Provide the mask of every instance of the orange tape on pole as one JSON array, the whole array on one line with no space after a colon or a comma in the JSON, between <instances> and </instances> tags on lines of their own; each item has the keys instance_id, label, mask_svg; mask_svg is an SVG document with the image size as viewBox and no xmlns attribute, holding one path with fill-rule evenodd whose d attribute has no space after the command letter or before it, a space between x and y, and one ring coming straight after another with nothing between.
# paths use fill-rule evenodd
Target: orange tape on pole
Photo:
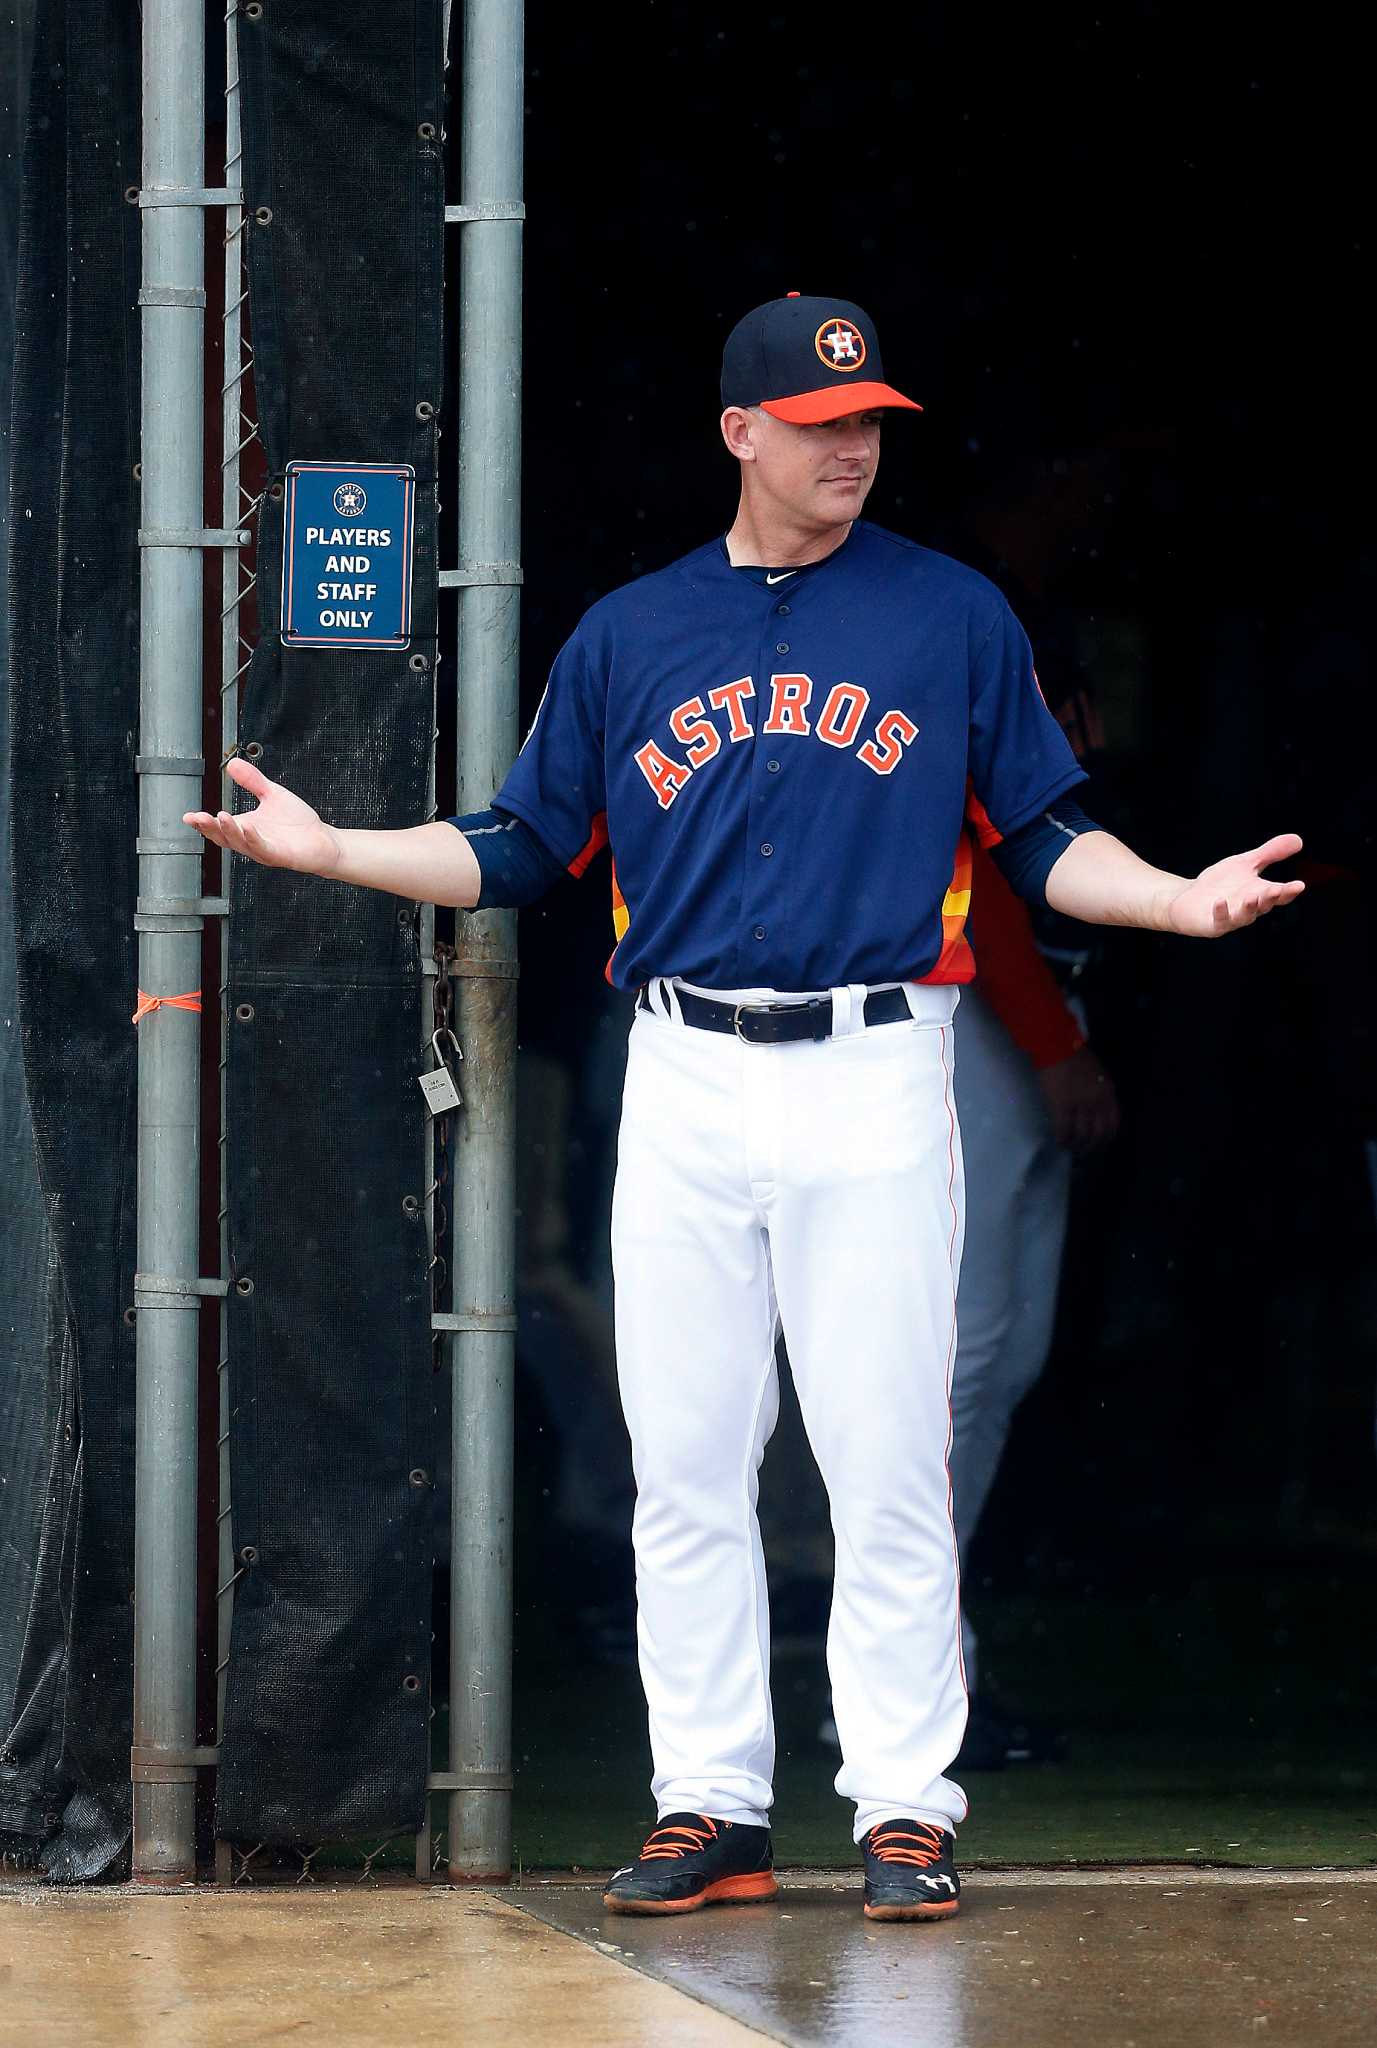
<instances>
[{"instance_id":1,"label":"orange tape on pole","mask_svg":"<svg viewBox=\"0 0 1377 2048\"><path fill-rule=\"evenodd\" d=\"M171 1007L199 1014L202 1008L201 997L202 991L198 989L184 994L162 996L150 995L139 989L137 1006L131 1021L136 1026L147 1016L162 1007Z\"/></svg>"}]
</instances>

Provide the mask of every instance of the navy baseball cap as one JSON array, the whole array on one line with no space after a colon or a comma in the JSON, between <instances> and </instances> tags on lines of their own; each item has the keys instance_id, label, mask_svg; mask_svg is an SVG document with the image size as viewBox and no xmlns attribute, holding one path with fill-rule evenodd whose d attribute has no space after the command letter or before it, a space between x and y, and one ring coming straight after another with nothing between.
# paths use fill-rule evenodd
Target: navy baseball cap
<instances>
[{"instance_id":1,"label":"navy baseball cap","mask_svg":"<svg viewBox=\"0 0 1377 2048\"><path fill-rule=\"evenodd\" d=\"M792 293L752 309L731 331L724 348L721 385L722 406L759 407L778 418L794 423L818 423L877 408L923 409L885 382L874 325L862 309L850 302Z\"/></svg>"}]
</instances>

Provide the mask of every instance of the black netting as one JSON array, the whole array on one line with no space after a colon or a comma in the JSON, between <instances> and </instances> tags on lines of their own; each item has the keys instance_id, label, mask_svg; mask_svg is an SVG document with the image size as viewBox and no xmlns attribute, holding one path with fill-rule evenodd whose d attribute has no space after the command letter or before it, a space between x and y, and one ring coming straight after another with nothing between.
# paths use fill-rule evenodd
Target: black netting
<instances>
[{"instance_id":1,"label":"black netting","mask_svg":"<svg viewBox=\"0 0 1377 2048\"><path fill-rule=\"evenodd\" d=\"M0 1830L44 1841L43 1863L58 1878L96 1877L117 1861L128 1835L132 1553L133 1329L124 1322L134 1270L135 1043L130 1021L136 978L134 939L138 661L136 530L138 215L122 194L138 177L138 10L131 0L41 0L37 16L24 164L16 309L11 490L9 786L17 1011L32 1141L22 1112L5 1123L6 1203L25 1209L36 1172L48 1240L6 1227L3 1286L20 1306L6 1326L4 1455L21 1478L17 1496L3 1493L0 1552L20 1551L6 1566L0 1645Z\"/></svg>"},{"instance_id":2,"label":"black netting","mask_svg":"<svg viewBox=\"0 0 1377 2048\"><path fill-rule=\"evenodd\" d=\"M17 1753L5 1744L20 1711L19 1674L29 1617L35 1605L48 1464L53 1438L45 1333L46 1265L50 1243L39 1192L18 1028L18 960L14 934L9 801L0 801L0 1850L31 1855L43 1833L42 1806L31 1769L20 1769ZM32 6L28 6L0 46L0 449L0 792L10 787L9 645L10 425L21 162L32 31Z\"/></svg>"},{"instance_id":3,"label":"black netting","mask_svg":"<svg viewBox=\"0 0 1377 2048\"><path fill-rule=\"evenodd\" d=\"M232 1486L238 1578L216 1826L232 1840L292 1842L420 1825L428 1760L433 1406L419 1073L420 1000L415 912L395 899L235 863L232 877L229 1159L233 1274L230 1356ZM418 472L414 637L409 653L283 650L276 635L282 556L281 494L266 502L258 560L265 635L253 659L240 717L241 744L261 747L260 765L344 826L398 827L424 817L435 645L435 442L429 411L440 403L442 325L441 0L367 11L337 0L282 0L240 25L247 207L250 285L259 414L273 484L291 459L408 461Z\"/></svg>"}]
</instances>

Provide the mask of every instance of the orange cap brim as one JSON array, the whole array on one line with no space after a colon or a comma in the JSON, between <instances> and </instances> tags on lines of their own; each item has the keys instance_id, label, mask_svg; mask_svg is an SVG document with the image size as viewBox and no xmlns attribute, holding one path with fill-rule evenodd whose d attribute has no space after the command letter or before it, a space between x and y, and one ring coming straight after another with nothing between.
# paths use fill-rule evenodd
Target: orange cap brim
<instances>
[{"instance_id":1,"label":"orange cap brim","mask_svg":"<svg viewBox=\"0 0 1377 2048\"><path fill-rule=\"evenodd\" d=\"M865 411L887 408L921 411L922 407L885 383L871 381L844 386L830 385L814 391L783 398L761 401L761 408L776 418L798 424L820 423Z\"/></svg>"}]
</instances>

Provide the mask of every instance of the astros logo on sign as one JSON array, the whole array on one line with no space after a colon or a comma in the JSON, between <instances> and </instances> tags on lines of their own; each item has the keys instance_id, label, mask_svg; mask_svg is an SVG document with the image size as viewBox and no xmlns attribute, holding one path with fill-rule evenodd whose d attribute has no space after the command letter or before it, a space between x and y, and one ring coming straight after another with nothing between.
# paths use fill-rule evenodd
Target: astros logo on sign
<instances>
[{"instance_id":1,"label":"astros logo on sign","mask_svg":"<svg viewBox=\"0 0 1377 2048\"><path fill-rule=\"evenodd\" d=\"M815 350L828 369L850 372L860 368L866 358L866 346L864 338L857 326L847 319L835 317L822 324L815 337Z\"/></svg>"},{"instance_id":2,"label":"astros logo on sign","mask_svg":"<svg viewBox=\"0 0 1377 2048\"><path fill-rule=\"evenodd\" d=\"M337 487L333 494L333 503L335 511L343 517L356 517L364 512L367 502L367 495L362 485L353 481L344 483Z\"/></svg>"}]
</instances>

